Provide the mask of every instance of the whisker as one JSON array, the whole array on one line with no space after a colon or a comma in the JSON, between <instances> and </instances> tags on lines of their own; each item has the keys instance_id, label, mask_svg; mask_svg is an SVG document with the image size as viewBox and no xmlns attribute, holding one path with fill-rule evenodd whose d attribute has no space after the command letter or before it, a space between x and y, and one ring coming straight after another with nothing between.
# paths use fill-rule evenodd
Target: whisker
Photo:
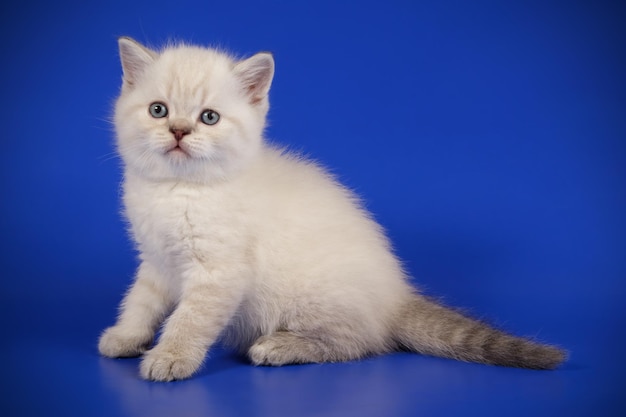
<instances>
[{"instance_id":1,"label":"whisker","mask_svg":"<svg viewBox=\"0 0 626 417\"><path fill-rule=\"evenodd\" d=\"M105 154L96 158L99 160L100 164L103 164L111 160L117 159L121 159L117 153L118 152L110 152L112 153Z\"/></svg>"}]
</instances>

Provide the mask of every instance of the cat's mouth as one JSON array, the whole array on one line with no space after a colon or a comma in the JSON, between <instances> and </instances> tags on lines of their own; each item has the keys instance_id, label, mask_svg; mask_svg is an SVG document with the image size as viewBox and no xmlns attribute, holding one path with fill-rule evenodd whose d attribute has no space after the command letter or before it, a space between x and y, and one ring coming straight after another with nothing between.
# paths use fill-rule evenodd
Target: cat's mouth
<instances>
[{"instance_id":1,"label":"cat's mouth","mask_svg":"<svg viewBox=\"0 0 626 417\"><path fill-rule=\"evenodd\" d=\"M166 152L167 155L189 157L191 157L191 154L183 147L185 146L181 146L181 143L177 143L177 144L168 149Z\"/></svg>"}]
</instances>

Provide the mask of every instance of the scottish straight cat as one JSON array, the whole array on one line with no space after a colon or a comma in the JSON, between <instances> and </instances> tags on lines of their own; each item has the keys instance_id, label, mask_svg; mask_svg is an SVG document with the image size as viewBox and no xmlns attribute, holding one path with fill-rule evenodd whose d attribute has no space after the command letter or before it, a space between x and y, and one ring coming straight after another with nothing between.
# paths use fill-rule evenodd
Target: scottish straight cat
<instances>
[{"instance_id":1,"label":"scottish straight cat","mask_svg":"<svg viewBox=\"0 0 626 417\"><path fill-rule=\"evenodd\" d=\"M263 142L263 131L269 106L268 95L274 72L273 56L263 52L241 61L219 51L184 45L171 46L158 53L128 38L120 38L119 45L123 74L121 93L114 109L118 149L124 164L123 203L140 259L136 280L122 301L118 321L101 335L98 351L106 357L144 356L139 369L144 379L163 381L188 378L200 367L208 350L219 338L248 356L252 364L277 366L298 363L346 361L401 349L481 363L551 370L563 362L565 355L560 349L511 336L428 300L411 287L380 226L366 212L355 195L335 181L322 167L301 157L273 147ZM152 346L159 325L164 324L158 342Z\"/></svg>"}]
</instances>

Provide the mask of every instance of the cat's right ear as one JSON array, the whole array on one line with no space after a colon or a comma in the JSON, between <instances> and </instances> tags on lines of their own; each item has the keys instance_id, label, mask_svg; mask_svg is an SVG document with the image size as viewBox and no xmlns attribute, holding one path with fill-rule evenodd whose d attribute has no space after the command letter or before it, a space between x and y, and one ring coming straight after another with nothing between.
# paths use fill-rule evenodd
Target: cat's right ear
<instances>
[{"instance_id":1,"label":"cat's right ear","mask_svg":"<svg viewBox=\"0 0 626 417\"><path fill-rule=\"evenodd\" d=\"M127 37L121 37L118 39L119 51L123 72L124 87L132 87L144 71L147 66L154 62L158 55L157 53L145 47L131 38Z\"/></svg>"}]
</instances>

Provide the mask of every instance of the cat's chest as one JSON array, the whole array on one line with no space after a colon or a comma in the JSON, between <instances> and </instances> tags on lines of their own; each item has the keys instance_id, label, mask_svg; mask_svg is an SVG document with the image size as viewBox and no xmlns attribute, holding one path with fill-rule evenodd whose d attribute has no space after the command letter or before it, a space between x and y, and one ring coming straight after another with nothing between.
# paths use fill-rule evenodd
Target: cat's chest
<instances>
[{"instance_id":1,"label":"cat's chest","mask_svg":"<svg viewBox=\"0 0 626 417\"><path fill-rule=\"evenodd\" d=\"M155 185L140 187L126 187L124 201L127 215L133 235L143 256L152 259L156 262L177 263L195 260L203 261L215 257L237 245L232 242L232 237L237 235L236 230L241 226L240 209L235 199L225 192L201 187L189 187L178 185Z\"/></svg>"}]
</instances>

